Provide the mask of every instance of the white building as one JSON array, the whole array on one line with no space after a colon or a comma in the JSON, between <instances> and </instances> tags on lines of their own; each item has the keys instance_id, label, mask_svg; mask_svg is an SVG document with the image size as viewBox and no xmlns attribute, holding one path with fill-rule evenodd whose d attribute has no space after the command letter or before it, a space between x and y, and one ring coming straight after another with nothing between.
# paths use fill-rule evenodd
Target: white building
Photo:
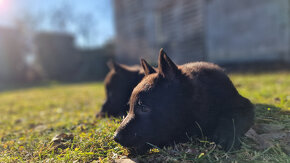
<instances>
[{"instance_id":1,"label":"white building","mask_svg":"<svg viewBox=\"0 0 290 163\"><path fill-rule=\"evenodd\" d=\"M118 60L129 63L138 63L140 56L152 62L156 62L158 51L162 46L168 53L178 64L192 61L204 60L219 63L248 62L261 61L290 61L290 4L289 0L186 0L161 0L157 1L153 0L114 0L117 39L116 44L116 56Z\"/></svg>"}]
</instances>

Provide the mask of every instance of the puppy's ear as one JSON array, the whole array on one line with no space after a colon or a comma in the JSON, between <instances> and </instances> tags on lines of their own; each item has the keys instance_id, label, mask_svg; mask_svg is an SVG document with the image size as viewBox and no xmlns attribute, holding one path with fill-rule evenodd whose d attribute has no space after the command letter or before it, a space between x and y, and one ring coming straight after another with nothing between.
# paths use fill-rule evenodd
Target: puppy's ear
<instances>
[{"instance_id":1,"label":"puppy's ear","mask_svg":"<svg viewBox=\"0 0 290 163\"><path fill-rule=\"evenodd\" d=\"M107 64L111 71L112 70L113 70L117 72L123 73L124 72L128 72L128 70L123 66L122 65L115 62L111 60L110 59L107 63Z\"/></svg>"},{"instance_id":2,"label":"puppy's ear","mask_svg":"<svg viewBox=\"0 0 290 163\"><path fill-rule=\"evenodd\" d=\"M145 61L147 60L142 59L141 58L140 63L143 69L146 76L153 73L156 73L155 69L150 65Z\"/></svg>"},{"instance_id":3,"label":"puppy's ear","mask_svg":"<svg viewBox=\"0 0 290 163\"><path fill-rule=\"evenodd\" d=\"M158 64L159 74L160 74L164 77L170 79L174 79L179 72L180 74L180 71L179 71L177 66L176 65L167 55L165 51L161 48L160 51L159 55Z\"/></svg>"},{"instance_id":4,"label":"puppy's ear","mask_svg":"<svg viewBox=\"0 0 290 163\"><path fill-rule=\"evenodd\" d=\"M108 69L109 68L111 70L115 70L116 67L118 67L118 64L111 59L107 62Z\"/></svg>"}]
</instances>

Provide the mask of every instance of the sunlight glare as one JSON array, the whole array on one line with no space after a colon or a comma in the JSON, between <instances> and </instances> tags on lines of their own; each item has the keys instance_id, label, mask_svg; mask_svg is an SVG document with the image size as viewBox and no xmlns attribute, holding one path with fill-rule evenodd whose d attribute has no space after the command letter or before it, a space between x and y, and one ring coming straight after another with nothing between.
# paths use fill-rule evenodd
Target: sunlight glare
<instances>
[{"instance_id":1,"label":"sunlight glare","mask_svg":"<svg viewBox=\"0 0 290 163\"><path fill-rule=\"evenodd\" d=\"M6 0L0 0L0 9L4 7L4 1Z\"/></svg>"},{"instance_id":2,"label":"sunlight glare","mask_svg":"<svg viewBox=\"0 0 290 163\"><path fill-rule=\"evenodd\" d=\"M7 1L5 0L0 0L0 14L3 13L1 14L5 13L5 12L7 9Z\"/></svg>"}]
</instances>

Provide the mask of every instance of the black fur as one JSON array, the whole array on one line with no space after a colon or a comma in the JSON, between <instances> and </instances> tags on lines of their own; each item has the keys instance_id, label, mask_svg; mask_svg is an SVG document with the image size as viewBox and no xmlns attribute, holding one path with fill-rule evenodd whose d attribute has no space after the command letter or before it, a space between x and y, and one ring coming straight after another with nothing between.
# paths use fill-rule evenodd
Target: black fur
<instances>
[{"instance_id":1,"label":"black fur","mask_svg":"<svg viewBox=\"0 0 290 163\"><path fill-rule=\"evenodd\" d=\"M108 64L110 71L107 75L104 82L105 84L106 96L106 100L103 105L101 111L96 115L97 117L112 116L116 117L121 116L125 116L129 110L129 106L128 102L132 91L135 86L139 83L144 76L144 71L138 66L128 66L120 64L118 64L112 61L111 60ZM146 61L143 61L142 64L146 64L151 73L154 69L151 67L149 65Z\"/></svg>"},{"instance_id":2,"label":"black fur","mask_svg":"<svg viewBox=\"0 0 290 163\"><path fill-rule=\"evenodd\" d=\"M226 151L240 146L239 138L250 128L254 120L254 108L250 101L240 95L228 77L220 67L212 63L200 62L190 63L180 66L176 66L162 49L159 55L158 73L147 74L139 84L133 90L130 100L130 108L129 113L115 133L115 140L124 146L134 150L138 153L146 152L151 146L147 144L149 143L162 147L175 143L188 141L188 136L195 136L199 137L204 136L212 140L221 145Z\"/></svg>"}]
</instances>

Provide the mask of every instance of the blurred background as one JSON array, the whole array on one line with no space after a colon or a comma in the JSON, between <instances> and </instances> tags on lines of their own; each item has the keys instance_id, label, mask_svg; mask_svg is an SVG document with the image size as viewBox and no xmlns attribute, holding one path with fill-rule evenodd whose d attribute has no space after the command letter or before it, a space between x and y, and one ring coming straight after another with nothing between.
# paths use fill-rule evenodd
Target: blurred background
<instances>
[{"instance_id":1,"label":"blurred background","mask_svg":"<svg viewBox=\"0 0 290 163\"><path fill-rule=\"evenodd\" d=\"M177 0L96 0L84 0L80 1L74 0L52 0L48 1L32 0L0 0L0 86L4 87L9 83L37 83L45 81L58 81L69 82L102 80L108 71L106 63L110 58L125 64L138 64L141 57L153 64L156 63L159 49L164 48L172 59L179 64L195 61L207 61L216 63L226 67L230 70L237 70L242 71L253 70L261 71L281 69L290 69L290 0Z\"/></svg>"}]
</instances>

